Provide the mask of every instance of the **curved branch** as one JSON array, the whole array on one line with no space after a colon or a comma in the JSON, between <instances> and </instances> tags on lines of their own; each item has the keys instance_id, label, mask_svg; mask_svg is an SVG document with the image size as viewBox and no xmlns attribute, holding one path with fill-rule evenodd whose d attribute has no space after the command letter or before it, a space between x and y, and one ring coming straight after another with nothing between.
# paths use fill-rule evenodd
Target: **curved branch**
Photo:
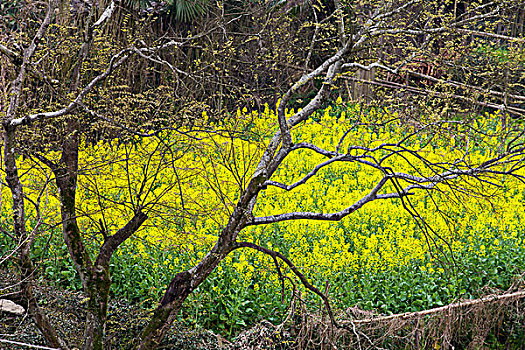
<instances>
[{"instance_id":1,"label":"curved branch","mask_svg":"<svg viewBox=\"0 0 525 350\"><path fill-rule=\"evenodd\" d=\"M285 256L282 253L271 250L250 242L236 242L233 249L246 248L250 248L271 256L275 260L277 257L287 264L292 271L300 280L305 287L306 288L318 296L322 299L326 308L332 324L338 327L338 324L334 317L330 304L328 297L324 294L317 288L308 282L307 278L303 275L295 265Z\"/></svg>"},{"instance_id":2,"label":"curved branch","mask_svg":"<svg viewBox=\"0 0 525 350\"><path fill-rule=\"evenodd\" d=\"M131 57L133 53L144 52L149 52L162 49L173 46L179 46L183 43L173 40L165 44L152 48L143 48L139 49L133 48L127 48L122 50L111 58L108 67L105 71L94 78L80 91L74 100L70 102L67 106L57 111L36 113L19 118L10 120L8 125L14 127L32 122L38 119L47 118L53 118L63 116L70 113L79 105L81 105L84 96L89 92L100 82L104 80L117 68L121 66Z\"/></svg>"},{"instance_id":3,"label":"curved branch","mask_svg":"<svg viewBox=\"0 0 525 350\"><path fill-rule=\"evenodd\" d=\"M114 0L108 5L108 6L97 21L92 25L92 29L94 29L97 27L102 25L107 19L111 17L113 12L115 9L116 5Z\"/></svg>"},{"instance_id":4,"label":"curved branch","mask_svg":"<svg viewBox=\"0 0 525 350\"><path fill-rule=\"evenodd\" d=\"M335 162L345 160L345 158L349 158L345 155L341 155L330 159L324 162L319 164L304 177L298 181L290 185L286 185L278 182L269 180L265 181L264 185L271 186L275 186L283 189L289 191L301 185L306 183L309 179L316 175L319 170Z\"/></svg>"},{"instance_id":5,"label":"curved branch","mask_svg":"<svg viewBox=\"0 0 525 350\"><path fill-rule=\"evenodd\" d=\"M329 158L339 155L340 155L340 153L326 150L319 147L313 144L307 143L297 143L291 148L291 152L292 151L300 149L308 149L320 154Z\"/></svg>"},{"instance_id":6,"label":"curved branch","mask_svg":"<svg viewBox=\"0 0 525 350\"><path fill-rule=\"evenodd\" d=\"M394 198L395 194L389 195L385 198L384 195L378 195L378 191L382 188L391 177L388 175L383 177L375 187L371 191L371 192L350 206L338 212L332 213L304 212L295 212L269 216L263 217L256 217L247 223L247 226L266 224L294 220L304 219L328 221L338 221L359 209L367 203L376 199L381 199ZM398 194L400 197L402 194Z\"/></svg>"},{"instance_id":7,"label":"curved branch","mask_svg":"<svg viewBox=\"0 0 525 350\"><path fill-rule=\"evenodd\" d=\"M134 233L138 230L148 217L147 215L140 211L138 211L128 222L125 226L118 230L114 235L107 237L100 249L100 252L96 260L96 265L106 266L108 265L112 255L116 249Z\"/></svg>"}]
</instances>

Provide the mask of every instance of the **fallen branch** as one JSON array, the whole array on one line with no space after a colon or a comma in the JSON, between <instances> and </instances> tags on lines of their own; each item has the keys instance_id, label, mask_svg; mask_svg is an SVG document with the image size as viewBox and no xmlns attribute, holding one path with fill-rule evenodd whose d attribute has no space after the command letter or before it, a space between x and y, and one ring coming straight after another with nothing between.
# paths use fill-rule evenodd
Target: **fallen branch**
<instances>
[{"instance_id":1,"label":"fallen branch","mask_svg":"<svg viewBox=\"0 0 525 350\"><path fill-rule=\"evenodd\" d=\"M499 295L491 295L476 299L459 302L440 307L416 312L409 312L398 314L373 318L369 318L351 321L347 323L363 324L388 321L394 319L407 319L424 316L454 309L475 305L489 303L512 298L520 299L525 297L525 291L519 291L514 293ZM344 323L348 322L341 322Z\"/></svg>"}]
</instances>

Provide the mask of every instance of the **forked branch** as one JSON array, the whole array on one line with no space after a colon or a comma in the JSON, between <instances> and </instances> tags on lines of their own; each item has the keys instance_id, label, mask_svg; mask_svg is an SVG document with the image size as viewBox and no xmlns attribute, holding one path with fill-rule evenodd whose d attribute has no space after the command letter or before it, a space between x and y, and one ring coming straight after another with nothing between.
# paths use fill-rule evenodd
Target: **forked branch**
<instances>
[{"instance_id":1,"label":"forked branch","mask_svg":"<svg viewBox=\"0 0 525 350\"><path fill-rule=\"evenodd\" d=\"M310 283L304 275L299 270L286 256L281 253L258 245L254 243L248 242L236 242L233 249L246 248L250 248L258 251L270 256L274 259L278 258L283 261L298 278L305 287L306 288L318 296L322 299L327 311L331 321L333 325L337 326L338 325L333 314L328 297L324 294L317 288Z\"/></svg>"}]
</instances>

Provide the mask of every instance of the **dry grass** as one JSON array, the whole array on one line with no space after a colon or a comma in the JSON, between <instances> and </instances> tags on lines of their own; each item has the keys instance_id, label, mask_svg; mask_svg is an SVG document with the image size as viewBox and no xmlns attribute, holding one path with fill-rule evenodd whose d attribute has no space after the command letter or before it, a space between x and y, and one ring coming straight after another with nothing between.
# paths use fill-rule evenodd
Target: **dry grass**
<instances>
[{"instance_id":1,"label":"dry grass","mask_svg":"<svg viewBox=\"0 0 525 350\"><path fill-rule=\"evenodd\" d=\"M427 310L393 315L376 315L371 312L352 307L337 315L337 325L332 324L322 308L317 313L307 312L299 296L291 305L288 316L282 325L275 326L265 321L238 336L235 343L237 349L250 350L276 349L280 350L289 349L299 350L314 349L324 350L347 349L357 349L361 350L380 349L525 349L525 289L520 281L504 293L487 292L483 298L470 300L461 300L445 306Z\"/></svg>"}]
</instances>

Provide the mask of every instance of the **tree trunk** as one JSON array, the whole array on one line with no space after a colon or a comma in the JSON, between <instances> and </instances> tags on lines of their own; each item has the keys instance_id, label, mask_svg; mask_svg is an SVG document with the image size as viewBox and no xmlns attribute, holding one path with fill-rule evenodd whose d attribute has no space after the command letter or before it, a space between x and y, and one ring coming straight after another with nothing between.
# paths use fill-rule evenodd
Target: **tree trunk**
<instances>
[{"instance_id":1,"label":"tree trunk","mask_svg":"<svg viewBox=\"0 0 525 350\"><path fill-rule=\"evenodd\" d=\"M85 292L87 292L87 286L90 272L89 268L93 265L83 243L80 231L76 217L76 195L78 162L78 150L79 144L78 137L74 131L70 131L70 135L67 135L62 146L62 154L58 166L53 168L59 193L59 197L61 205L61 214L63 233L64 239L76 269L79 274Z\"/></svg>"},{"instance_id":2,"label":"tree trunk","mask_svg":"<svg viewBox=\"0 0 525 350\"><path fill-rule=\"evenodd\" d=\"M86 322L84 338L83 350L103 350L105 327L107 315L108 299L111 283L109 270L109 266L102 266L98 265L93 268L90 280L88 282L88 299Z\"/></svg>"},{"instance_id":3,"label":"tree trunk","mask_svg":"<svg viewBox=\"0 0 525 350\"><path fill-rule=\"evenodd\" d=\"M225 257L231 252L233 245L232 237L234 233L229 231L229 227L227 226L216 244L212 249L196 266L189 270L176 274L167 289L148 325L145 329L142 335L142 340L138 349L143 350L148 350L155 349L161 342L181 308L186 299L213 271L220 262Z\"/></svg>"},{"instance_id":4,"label":"tree trunk","mask_svg":"<svg viewBox=\"0 0 525 350\"><path fill-rule=\"evenodd\" d=\"M109 290L111 284L108 266L94 266L83 242L81 233L76 216L76 194L78 174L79 140L76 132L77 124L75 120L68 120L68 126L67 135L62 145L62 154L58 166L53 169L55 176L60 198L63 235L70 254L80 278L84 291L88 295L88 300L83 349L88 350L103 350L105 323L106 319Z\"/></svg>"},{"instance_id":5,"label":"tree trunk","mask_svg":"<svg viewBox=\"0 0 525 350\"><path fill-rule=\"evenodd\" d=\"M191 277L190 272L186 271L177 274L168 288L169 289L175 287L176 291L172 295L173 300L169 303L159 305L155 311L148 325L143 332L142 336L142 340L139 346L139 350L148 350L155 349L160 343L169 329L174 319L177 315L181 308L183 303L189 295L195 289L191 287ZM181 285L178 289L175 283L181 283Z\"/></svg>"},{"instance_id":6,"label":"tree trunk","mask_svg":"<svg viewBox=\"0 0 525 350\"><path fill-rule=\"evenodd\" d=\"M24 196L22 184L21 184L16 163L15 144L16 128L8 126L4 124L5 133L4 142L4 160L6 175L6 180L12 193L14 230L15 236L22 242L19 248L17 263L21 270L20 283L20 298L27 307L29 313L44 336L49 345L53 347L59 347L63 349L68 349L67 345L60 339L56 331L45 314L42 313L33 294L33 276L34 268L30 255L33 238L27 234L26 228Z\"/></svg>"}]
</instances>

